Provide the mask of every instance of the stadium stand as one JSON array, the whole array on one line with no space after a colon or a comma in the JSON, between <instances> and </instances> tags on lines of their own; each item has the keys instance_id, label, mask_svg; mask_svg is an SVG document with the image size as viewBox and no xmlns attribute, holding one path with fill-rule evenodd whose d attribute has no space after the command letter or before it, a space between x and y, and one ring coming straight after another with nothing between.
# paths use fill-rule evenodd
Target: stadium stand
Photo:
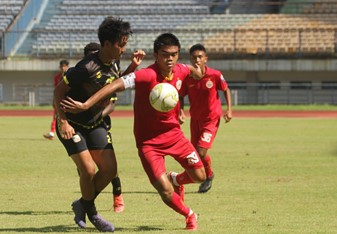
<instances>
[{"instance_id":1,"label":"stadium stand","mask_svg":"<svg viewBox=\"0 0 337 234\"><path fill-rule=\"evenodd\" d=\"M256 13L246 14L211 14L210 7L195 0L172 1L164 4L155 0L137 1L127 1L122 4L118 1L84 1L73 0L69 1L58 1L55 12L38 32L37 39L32 46L32 53L42 57L55 54L60 55L81 56L83 46L89 41L95 41L97 25L105 18L101 15L111 15L122 18L131 22L135 34L128 46L128 53L140 47L148 52L152 50L152 41L161 31L170 31L176 33L181 40L183 53L187 52L189 47L196 42L202 42L208 47L210 52L216 54L221 53L221 56L230 56L234 54L238 56L286 57L293 56L332 56L335 52L335 34L337 18L337 14L322 13L318 14L260 14ZM249 6L243 7L244 1L232 1L229 7L230 12L240 12L247 8L252 13L255 8L270 12L270 6L275 8L275 5L267 5L266 9L259 7L262 1L251 1ZM285 12L294 7L294 2L290 1L283 5L276 5L278 10ZM310 9L319 9L315 4L306 5L300 10L304 12ZM324 42L316 35L326 36ZM330 5L321 3L320 7Z\"/></svg>"},{"instance_id":2,"label":"stadium stand","mask_svg":"<svg viewBox=\"0 0 337 234\"><path fill-rule=\"evenodd\" d=\"M97 27L107 15L119 17L130 22L134 33L128 44L125 59L134 49L142 48L150 55L148 60L152 59L153 40L162 32L174 32L181 41L181 59L186 59L190 46L196 43L203 43L206 47L210 58L209 63L220 70L231 73L229 77L233 77L229 83L233 89L237 91L236 103L255 104L253 103L272 104L282 103L299 104L310 102L329 103L337 103L337 83L331 71L335 72L337 52L337 0L173 0L166 2L154 0L126 0L122 1L112 0L107 1L77 0L31 0L17 1L22 6L10 9L4 5L17 2L0 0L0 53L5 44L2 35L16 34L7 32L9 25L20 20L12 13L15 9L21 11L23 6L33 2L45 4L45 8L40 7L41 18L35 21L32 29L19 29L29 31L28 35L20 37L22 43L14 43L18 48L10 49L12 53L0 54L3 58L38 59L37 63L48 64L50 70L55 68L47 63L62 58L71 59L73 63L83 56L83 47L89 42L97 42ZM37 103L50 103L51 98L49 93L52 86L40 80L33 85L26 82L14 83L10 88L14 91L11 98L17 103L29 99L29 93L35 93ZM0 88L4 87L5 92L0 92L5 99L9 88L0 84ZM126 93L119 100L129 100L132 94ZM277 71L290 72L281 76ZM315 70L323 73L315 74L310 71ZM295 73L300 72L301 76Z\"/></svg>"}]
</instances>

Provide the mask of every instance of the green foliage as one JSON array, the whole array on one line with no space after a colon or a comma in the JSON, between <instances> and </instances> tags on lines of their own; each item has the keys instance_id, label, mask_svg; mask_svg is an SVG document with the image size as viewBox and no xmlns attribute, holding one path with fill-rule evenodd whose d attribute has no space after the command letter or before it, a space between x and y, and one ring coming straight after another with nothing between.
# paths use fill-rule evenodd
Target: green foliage
<instances>
[{"instance_id":1,"label":"green foliage","mask_svg":"<svg viewBox=\"0 0 337 234\"><path fill-rule=\"evenodd\" d=\"M337 207L337 177L336 168L337 160L336 119L296 119L263 118L259 119L234 119L228 125L222 121L217 137L212 148L209 152L212 158L215 176L212 190L205 194L197 194L198 184L186 185L186 204L199 214L199 233L257 233L334 233L337 229L336 211ZM0 117L0 158L1 162L0 173L0 232L7 233L23 232L28 233L98 233L90 223L86 230L79 230L73 222L73 215L70 205L73 200L80 197L77 172L73 163L58 140L49 141L42 138L42 134L49 129L50 117ZM126 203L126 210L120 214L115 214L112 210L111 184L97 199L97 207L101 215L115 224L118 233L184 233L184 218L166 207L150 184L138 158L132 133L132 118L112 118L113 140L119 164L119 172L122 182L124 198ZM167 156L167 170L181 171L180 165ZM188 121L182 126L188 137Z\"/></svg>"}]
</instances>

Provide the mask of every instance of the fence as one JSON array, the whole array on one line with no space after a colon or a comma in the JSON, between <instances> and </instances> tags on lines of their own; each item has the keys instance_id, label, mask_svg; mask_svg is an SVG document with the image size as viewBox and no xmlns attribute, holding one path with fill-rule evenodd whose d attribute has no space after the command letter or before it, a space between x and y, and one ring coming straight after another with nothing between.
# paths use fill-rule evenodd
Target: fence
<instances>
[{"instance_id":1,"label":"fence","mask_svg":"<svg viewBox=\"0 0 337 234\"><path fill-rule=\"evenodd\" d=\"M245 84L229 83L232 95L233 105L244 105L287 104L324 104L337 105L337 82L327 84L319 83L297 84L291 83L279 84L275 83L269 84L253 83ZM34 106L37 105L52 105L53 96L53 88L52 84L39 84L35 85L27 84L13 84L12 103ZM124 92L118 93L117 105L129 105L133 104L134 96L134 90L127 90ZM224 95L219 93L223 103L225 103ZM187 97L185 101L187 105L188 103Z\"/></svg>"}]
</instances>

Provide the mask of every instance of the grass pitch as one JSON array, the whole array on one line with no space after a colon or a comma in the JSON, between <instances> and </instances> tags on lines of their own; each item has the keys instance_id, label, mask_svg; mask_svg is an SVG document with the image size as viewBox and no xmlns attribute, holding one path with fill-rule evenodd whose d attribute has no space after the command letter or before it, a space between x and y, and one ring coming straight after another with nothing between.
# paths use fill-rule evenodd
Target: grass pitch
<instances>
[{"instance_id":1,"label":"grass pitch","mask_svg":"<svg viewBox=\"0 0 337 234\"><path fill-rule=\"evenodd\" d=\"M199 233L307 233L336 233L337 227L336 213L337 209L337 140L336 136L337 126L335 119L294 119L264 118L262 119L234 119L228 124L222 123L213 147L209 152L212 158L215 177L212 190L205 194L197 194L198 185L186 185L186 202L199 216ZM49 141L42 138L42 134L49 130L51 117L0 117L0 233L95 233L99 232L88 222L88 229L80 230L74 223L70 203L80 197L77 172L73 163L58 140ZM119 173L121 178L126 209L122 214L115 214L112 209L111 185L110 184L98 198L96 204L100 214L116 225L116 233L187 233L183 229L185 225L183 217L166 207L150 184L138 158L132 133L132 118L113 118L113 139L119 165ZM181 171L180 166L168 156L167 161L167 170ZM183 125L184 131L188 137L188 122Z\"/></svg>"}]
</instances>

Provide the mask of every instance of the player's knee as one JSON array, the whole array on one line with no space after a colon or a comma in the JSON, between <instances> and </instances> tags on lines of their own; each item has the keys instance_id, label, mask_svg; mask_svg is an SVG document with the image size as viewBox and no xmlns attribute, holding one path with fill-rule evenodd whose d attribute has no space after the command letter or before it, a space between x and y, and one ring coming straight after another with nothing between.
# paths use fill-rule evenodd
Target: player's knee
<instances>
[{"instance_id":1,"label":"player's knee","mask_svg":"<svg viewBox=\"0 0 337 234\"><path fill-rule=\"evenodd\" d=\"M174 191L172 190L173 191L168 190L164 190L162 191L158 191L161 197L164 202L168 202L172 200L173 194Z\"/></svg>"}]
</instances>

